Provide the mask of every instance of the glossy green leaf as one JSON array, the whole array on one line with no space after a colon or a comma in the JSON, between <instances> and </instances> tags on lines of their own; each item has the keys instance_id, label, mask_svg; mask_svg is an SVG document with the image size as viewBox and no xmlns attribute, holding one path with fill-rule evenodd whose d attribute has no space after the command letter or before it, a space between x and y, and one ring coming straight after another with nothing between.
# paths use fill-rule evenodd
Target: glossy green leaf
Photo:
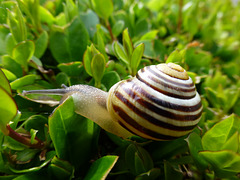
<instances>
[{"instance_id":1,"label":"glossy green leaf","mask_svg":"<svg viewBox=\"0 0 240 180\"><path fill-rule=\"evenodd\" d=\"M3 67L7 69L13 73L18 77L22 77L23 75L23 71L20 64L19 64L8 55L4 55L3 57L2 55L2 61Z\"/></svg>"},{"instance_id":2,"label":"glossy green leaf","mask_svg":"<svg viewBox=\"0 0 240 180\"><path fill-rule=\"evenodd\" d=\"M210 151L203 151L199 153L201 157L205 159L211 165L215 172L218 177L227 178L229 178L235 175L240 172L240 155L231 151L225 150L221 151L214 151L216 152Z\"/></svg>"},{"instance_id":3,"label":"glossy green leaf","mask_svg":"<svg viewBox=\"0 0 240 180\"><path fill-rule=\"evenodd\" d=\"M11 96L6 90L1 87L0 88L0 95L1 93L0 100L0 130L6 135L8 134L8 130L6 129L6 125L16 116L17 112L17 106L15 102Z\"/></svg>"},{"instance_id":4,"label":"glossy green leaf","mask_svg":"<svg viewBox=\"0 0 240 180\"><path fill-rule=\"evenodd\" d=\"M102 36L100 31L101 29L99 28L101 27L97 28L97 34L96 32L97 40L97 47L98 49L101 53L102 54L104 55L105 61L108 61L108 57L105 50L105 44Z\"/></svg>"},{"instance_id":5,"label":"glossy green leaf","mask_svg":"<svg viewBox=\"0 0 240 180\"><path fill-rule=\"evenodd\" d=\"M10 87L15 90L24 86L33 84L37 77L36 75L27 75L21 78L19 78L9 84L12 86Z\"/></svg>"},{"instance_id":6,"label":"glossy green leaf","mask_svg":"<svg viewBox=\"0 0 240 180\"><path fill-rule=\"evenodd\" d=\"M91 0L93 7L95 11L98 15L99 16L102 18L104 18L106 21L112 13L113 11L113 5L112 0Z\"/></svg>"},{"instance_id":7,"label":"glossy green leaf","mask_svg":"<svg viewBox=\"0 0 240 180\"><path fill-rule=\"evenodd\" d=\"M60 159L55 156L52 160L50 165L49 168L54 177L54 178L61 179L72 179L74 175L74 167L68 162Z\"/></svg>"},{"instance_id":8,"label":"glossy green leaf","mask_svg":"<svg viewBox=\"0 0 240 180\"><path fill-rule=\"evenodd\" d=\"M58 65L58 68L69 76L80 76L84 70L82 63L82 62L75 61L77 62L66 63L62 63Z\"/></svg>"},{"instance_id":9,"label":"glossy green leaf","mask_svg":"<svg viewBox=\"0 0 240 180\"><path fill-rule=\"evenodd\" d=\"M125 52L123 48L118 42L114 42L114 46L113 44L114 48L114 51L117 57L121 60L126 64L129 65L129 63L130 63L126 53Z\"/></svg>"},{"instance_id":10,"label":"glossy green leaf","mask_svg":"<svg viewBox=\"0 0 240 180\"><path fill-rule=\"evenodd\" d=\"M208 165L206 161L200 157L198 153L203 150L201 139L201 137L197 134L194 132L193 132L185 139L188 144L189 150L194 161L199 168L203 170L207 168L207 164Z\"/></svg>"},{"instance_id":11,"label":"glossy green leaf","mask_svg":"<svg viewBox=\"0 0 240 180\"><path fill-rule=\"evenodd\" d=\"M115 84L121 80L120 76L119 75L116 71L112 71L104 73L102 80L101 79L102 84L104 84L107 89L107 91Z\"/></svg>"},{"instance_id":12,"label":"glossy green leaf","mask_svg":"<svg viewBox=\"0 0 240 180\"><path fill-rule=\"evenodd\" d=\"M133 52L133 44L129 34L128 29L125 29L123 32L122 39L123 43L123 47L127 57L130 59L131 56Z\"/></svg>"},{"instance_id":13,"label":"glossy green leaf","mask_svg":"<svg viewBox=\"0 0 240 180\"><path fill-rule=\"evenodd\" d=\"M24 22L23 16L19 8L17 7L16 17L15 18L13 14L9 10L8 15L8 21L10 28L10 30L16 42L18 42L25 41L27 38L27 33L26 26Z\"/></svg>"},{"instance_id":14,"label":"glossy green leaf","mask_svg":"<svg viewBox=\"0 0 240 180\"><path fill-rule=\"evenodd\" d=\"M83 64L86 71L90 76L92 76L91 63L93 56L92 47L94 46L93 43L90 47L88 46L84 54L83 59Z\"/></svg>"},{"instance_id":15,"label":"glossy green leaf","mask_svg":"<svg viewBox=\"0 0 240 180\"><path fill-rule=\"evenodd\" d=\"M132 74L135 75L137 73L137 69L141 61L142 55L143 57L144 49L144 44L139 44L134 50L132 54L131 59L130 66L132 70Z\"/></svg>"},{"instance_id":16,"label":"glossy green leaf","mask_svg":"<svg viewBox=\"0 0 240 180\"><path fill-rule=\"evenodd\" d=\"M11 88L9 82L1 68L0 69L0 80L1 84L0 82L0 87L3 89L11 96L12 94Z\"/></svg>"},{"instance_id":17,"label":"glossy green leaf","mask_svg":"<svg viewBox=\"0 0 240 180\"><path fill-rule=\"evenodd\" d=\"M71 23L70 25L63 29L64 31L62 32L58 30L54 30L50 35L50 49L55 59L60 63L65 63L77 61L82 61L82 57L85 50L86 50L89 38L88 32L87 31L85 27L80 18L75 18ZM61 44L61 46L58 45Z\"/></svg>"},{"instance_id":18,"label":"glossy green leaf","mask_svg":"<svg viewBox=\"0 0 240 180\"><path fill-rule=\"evenodd\" d=\"M112 29L112 31L115 37L117 37L119 34L120 36L120 34L123 30L125 24L124 21L120 20L118 21L114 24L114 25Z\"/></svg>"},{"instance_id":19,"label":"glossy green leaf","mask_svg":"<svg viewBox=\"0 0 240 180\"><path fill-rule=\"evenodd\" d=\"M118 159L118 156L108 155L109 156L105 156L95 161L92 165L87 173L87 174L84 178L84 180L93 180L106 179L106 178L111 170L114 166Z\"/></svg>"},{"instance_id":20,"label":"glossy green leaf","mask_svg":"<svg viewBox=\"0 0 240 180\"><path fill-rule=\"evenodd\" d=\"M225 146L225 145L227 142L235 133L240 131L240 122L239 118L238 118L233 115L232 115L227 118L216 124L208 131L206 132L202 138L202 143L204 151L205 150L215 151L222 150L229 146Z\"/></svg>"},{"instance_id":21,"label":"glossy green leaf","mask_svg":"<svg viewBox=\"0 0 240 180\"><path fill-rule=\"evenodd\" d=\"M49 118L49 132L58 158L69 161L75 168L78 171L84 170L86 168L86 164L89 160L92 149L91 149L94 136L93 137L95 129L93 121L84 118L76 114L72 97L69 97L65 102L56 108L54 112Z\"/></svg>"},{"instance_id":22,"label":"glossy green leaf","mask_svg":"<svg viewBox=\"0 0 240 180\"><path fill-rule=\"evenodd\" d=\"M6 49L6 51L11 57L12 53L12 52L14 48L17 44L15 40L14 39L13 35L10 33L9 33L6 38L5 42L6 44L6 48L5 46Z\"/></svg>"},{"instance_id":23,"label":"glossy green leaf","mask_svg":"<svg viewBox=\"0 0 240 180\"><path fill-rule=\"evenodd\" d=\"M13 81L17 79L16 75L14 74L10 71L6 69L2 69L2 70L6 77L9 81Z\"/></svg>"},{"instance_id":24,"label":"glossy green leaf","mask_svg":"<svg viewBox=\"0 0 240 180\"><path fill-rule=\"evenodd\" d=\"M35 49L34 56L38 57L36 58L41 58L45 51L46 51L48 44L48 35L46 31L43 31L36 41L35 42Z\"/></svg>"},{"instance_id":25,"label":"glossy green leaf","mask_svg":"<svg viewBox=\"0 0 240 180\"><path fill-rule=\"evenodd\" d=\"M42 22L46 23L50 26L54 23L55 19L53 15L45 8L43 6L39 6L39 14L41 22Z\"/></svg>"},{"instance_id":26,"label":"glossy green leaf","mask_svg":"<svg viewBox=\"0 0 240 180\"><path fill-rule=\"evenodd\" d=\"M91 68L93 79L94 77L96 87L100 88L101 80L103 76L105 69L105 64L106 64L104 56L102 54L98 54L94 56L91 63Z\"/></svg>"},{"instance_id":27,"label":"glossy green leaf","mask_svg":"<svg viewBox=\"0 0 240 180\"><path fill-rule=\"evenodd\" d=\"M27 40L28 41L24 41L18 44L13 50L12 57L14 60L25 68L26 71L27 68L27 64L29 60L30 60L33 55L35 50L35 46L33 41Z\"/></svg>"}]
</instances>

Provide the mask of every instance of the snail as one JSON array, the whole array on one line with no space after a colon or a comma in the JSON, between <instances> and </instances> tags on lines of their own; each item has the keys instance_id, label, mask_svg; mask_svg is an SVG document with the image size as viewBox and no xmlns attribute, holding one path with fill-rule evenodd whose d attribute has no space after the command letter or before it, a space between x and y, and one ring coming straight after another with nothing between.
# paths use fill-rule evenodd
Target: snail
<instances>
[{"instance_id":1,"label":"snail","mask_svg":"<svg viewBox=\"0 0 240 180\"><path fill-rule=\"evenodd\" d=\"M63 95L61 103L69 96L73 97L75 112L92 120L107 131L123 138L128 138L134 135L153 140L173 140L183 136L191 132L198 123L201 117L202 109L201 99L192 80L181 66L173 63L163 64L146 66L138 71L135 77L121 81L112 86L108 93L97 88L86 85L75 85L68 87L64 86L64 89L36 90L24 91L22 95L31 94L54 94Z\"/></svg>"}]
</instances>

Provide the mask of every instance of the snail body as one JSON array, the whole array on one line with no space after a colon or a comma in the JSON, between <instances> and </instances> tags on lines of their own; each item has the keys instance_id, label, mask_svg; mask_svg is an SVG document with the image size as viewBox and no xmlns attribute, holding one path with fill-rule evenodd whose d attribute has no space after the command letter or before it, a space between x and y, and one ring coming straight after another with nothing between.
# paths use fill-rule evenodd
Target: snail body
<instances>
[{"instance_id":1,"label":"snail body","mask_svg":"<svg viewBox=\"0 0 240 180\"><path fill-rule=\"evenodd\" d=\"M120 81L111 88L108 93L96 88L86 85L75 85L64 89L50 90L35 90L23 92L25 94L33 93L48 94L59 94L63 95L62 101L69 96L73 97L76 113L80 114L94 121L105 130L121 137L126 138L136 135L147 139L158 140L172 140L185 135L193 130L201 118L202 108L201 99L199 95L195 90L195 86L185 70L180 66L172 63L147 66L138 71L137 75L131 79Z\"/></svg>"}]
</instances>

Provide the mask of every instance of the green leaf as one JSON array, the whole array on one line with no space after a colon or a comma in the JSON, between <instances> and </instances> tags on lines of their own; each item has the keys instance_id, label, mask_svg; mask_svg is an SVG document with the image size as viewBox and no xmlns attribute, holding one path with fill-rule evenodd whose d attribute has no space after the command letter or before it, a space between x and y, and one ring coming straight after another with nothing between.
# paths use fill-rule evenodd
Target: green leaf
<instances>
[{"instance_id":1,"label":"green leaf","mask_svg":"<svg viewBox=\"0 0 240 180\"><path fill-rule=\"evenodd\" d=\"M56 78L56 82L60 87L62 84L66 84L64 85L69 84L69 77L67 76L68 75L63 72L61 72L57 74Z\"/></svg>"},{"instance_id":2,"label":"green leaf","mask_svg":"<svg viewBox=\"0 0 240 180\"><path fill-rule=\"evenodd\" d=\"M237 153L239 149L239 132L237 132L231 136L223 146L222 149L226 150L230 150Z\"/></svg>"},{"instance_id":3,"label":"green leaf","mask_svg":"<svg viewBox=\"0 0 240 180\"><path fill-rule=\"evenodd\" d=\"M26 71L27 68L27 64L29 60L30 60L33 55L35 50L35 46L33 41L27 40L28 41L24 41L18 44L17 45L13 50L12 57L16 62L23 66Z\"/></svg>"},{"instance_id":4,"label":"green leaf","mask_svg":"<svg viewBox=\"0 0 240 180\"><path fill-rule=\"evenodd\" d=\"M8 23L10 27L10 31L12 34L16 42L18 42L25 41L27 38L27 33L26 26L24 22L23 16L19 8L17 7L16 17L14 17L12 13L9 10L8 15Z\"/></svg>"},{"instance_id":5,"label":"green leaf","mask_svg":"<svg viewBox=\"0 0 240 180\"><path fill-rule=\"evenodd\" d=\"M27 75L21 78L19 78L9 84L12 86L10 87L15 90L20 88L24 86L33 84L36 79L37 79L37 75L33 75L34 74L30 75Z\"/></svg>"},{"instance_id":6,"label":"green leaf","mask_svg":"<svg viewBox=\"0 0 240 180\"><path fill-rule=\"evenodd\" d=\"M43 141L46 139L45 135L45 131L46 125L48 121L47 118L41 115L32 115L34 116L30 116L25 122L24 120L24 127L27 131L31 131L31 129L33 129L38 130L37 135L37 137Z\"/></svg>"},{"instance_id":7,"label":"green leaf","mask_svg":"<svg viewBox=\"0 0 240 180\"><path fill-rule=\"evenodd\" d=\"M39 162L40 165L33 167L32 167L25 169L15 169L11 167L12 168L10 168L12 172L20 174L24 173L28 173L38 171L44 167L49 164L49 163L56 154L55 151L50 151L46 153L46 158L43 162Z\"/></svg>"},{"instance_id":8,"label":"green leaf","mask_svg":"<svg viewBox=\"0 0 240 180\"><path fill-rule=\"evenodd\" d=\"M166 62L167 63L171 63L169 62L176 63L182 63L183 62L183 58L181 53L177 50L176 50L172 52L168 58Z\"/></svg>"},{"instance_id":9,"label":"green leaf","mask_svg":"<svg viewBox=\"0 0 240 180\"><path fill-rule=\"evenodd\" d=\"M20 64L19 64L8 55L4 55L3 57L2 55L2 61L3 67L7 69L13 73L18 77L22 77L23 75L23 71Z\"/></svg>"},{"instance_id":10,"label":"green leaf","mask_svg":"<svg viewBox=\"0 0 240 180\"><path fill-rule=\"evenodd\" d=\"M82 64L82 62L81 62L75 61L77 62L66 63L62 63L58 65L58 68L69 76L80 76L80 74L82 74L84 70L84 68Z\"/></svg>"},{"instance_id":11,"label":"green leaf","mask_svg":"<svg viewBox=\"0 0 240 180\"><path fill-rule=\"evenodd\" d=\"M140 40L151 40L155 39L158 33L158 30L152 30L148 32L142 36Z\"/></svg>"},{"instance_id":12,"label":"green leaf","mask_svg":"<svg viewBox=\"0 0 240 180\"><path fill-rule=\"evenodd\" d=\"M14 48L17 44L15 40L14 39L13 35L10 33L9 33L6 38L6 51L11 57L12 53L12 52Z\"/></svg>"},{"instance_id":13,"label":"green leaf","mask_svg":"<svg viewBox=\"0 0 240 180\"><path fill-rule=\"evenodd\" d=\"M20 163L25 163L31 161L39 151L40 150L32 149L25 149L22 151L20 151L16 153L16 160Z\"/></svg>"},{"instance_id":14,"label":"green leaf","mask_svg":"<svg viewBox=\"0 0 240 180\"><path fill-rule=\"evenodd\" d=\"M68 162L58 158L55 156L52 160L50 165L49 168L49 169L55 178L60 179L72 179L74 175L74 167Z\"/></svg>"},{"instance_id":15,"label":"green leaf","mask_svg":"<svg viewBox=\"0 0 240 180\"><path fill-rule=\"evenodd\" d=\"M69 22L73 20L76 15L77 17L78 12L78 8L74 2L72 1L74 0L66 0L66 4L64 4L64 10L67 23L68 22Z\"/></svg>"},{"instance_id":16,"label":"green leaf","mask_svg":"<svg viewBox=\"0 0 240 180\"><path fill-rule=\"evenodd\" d=\"M57 61L59 63L65 63L77 61L82 61L82 58L85 50L86 50L89 38L88 32L87 31L83 23L82 23L80 18L75 18L71 23L70 25L65 28L63 32L54 29L50 35L50 49L54 57Z\"/></svg>"},{"instance_id":17,"label":"green leaf","mask_svg":"<svg viewBox=\"0 0 240 180\"><path fill-rule=\"evenodd\" d=\"M94 77L96 87L100 88L101 82L101 80L103 76L105 69L105 64L106 64L104 56L102 54L98 54L94 56L91 63L91 68L93 79Z\"/></svg>"},{"instance_id":18,"label":"green leaf","mask_svg":"<svg viewBox=\"0 0 240 180\"><path fill-rule=\"evenodd\" d=\"M45 8L43 6L39 6L39 15L41 22L46 23L50 26L54 23L55 19L53 15Z\"/></svg>"},{"instance_id":19,"label":"green leaf","mask_svg":"<svg viewBox=\"0 0 240 180\"><path fill-rule=\"evenodd\" d=\"M34 144L36 142L35 138L38 131L38 130L31 129L30 131L31 139L31 144Z\"/></svg>"},{"instance_id":20,"label":"green leaf","mask_svg":"<svg viewBox=\"0 0 240 180\"><path fill-rule=\"evenodd\" d=\"M143 57L144 49L144 44L142 43L138 45L134 50L132 54L131 59L130 66L132 70L132 75L135 75L137 73L137 69L141 61L142 55Z\"/></svg>"},{"instance_id":21,"label":"green leaf","mask_svg":"<svg viewBox=\"0 0 240 180\"><path fill-rule=\"evenodd\" d=\"M6 136L8 133L8 131L6 127L9 122L16 116L18 108L15 102L11 96L6 90L1 87L0 88L0 95L1 93L0 100L0 129Z\"/></svg>"},{"instance_id":22,"label":"green leaf","mask_svg":"<svg viewBox=\"0 0 240 180\"><path fill-rule=\"evenodd\" d=\"M205 159L206 161L210 163L217 176L223 178L229 178L236 175L238 173L240 173L240 155L234 152L226 150L222 150L224 151L218 151L214 152L210 151L203 151L199 153L201 157Z\"/></svg>"},{"instance_id":23,"label":"green leaf","mask_svg":"<svg viewBox=\"0 0 240 180\"><path fill-rule=\"evenodd\" d=\"M139 146L134 144L130 144L127 148L125 154L125 160L129 169L131 170L129 171L135 175L138 175L146 172L153 168L153 162L148 152L143 148Z\"/></svg>"},{"instance_id":24,"label":"green leaf","mask_svg":"<svg viewBox=\"0 0 240 180\"><path fill-rule=\"evenodd\" d=\"M1 68L0 69L0 80L1 84L0 82L0 88L4 89L11 97L12 93L11 88L9 82Z\"/></svg>"},{"instance_id":25,"label":"green leaf","mask_svg":"<svg viewBox=\"0 0 240 180\"><path fill-rule=\"evenodd\" d=\"M98 15L99 16L104 19L107 20L112 13L113 11L113 4L112 0L91 0L93 7L95 11Z\"/></svg>"},{"instance_id":26,"label":"green leaf","mask_svg":"<svg viewBox=\"0 0 240 180\"><path fill-rule=\"evenodd\" d=\"M102 36L100 31L100 27L98 27L96 35L97 37L97 46L98 50L102 53L100 54L103 54L106 61L108 61L108 57L105 50L105 44Z\"/></svg>"},{"instance_id":27,"label":"green leaf","mask_svg":"<svg viewBox=\"0 0 240 180\"><path fill-rule=\"evenodd\" d=\"M206 132L202 138L202 143L204 151L205 150L215 151L224 150L224 148L228 148L230 146L225 146L225 145L227 142L235 133L240 131L240 122L239 118L238 118L233 115L232 115L227 118L214 125L211 129ZM232 147L229 149L232 150Z\"/></svg>"},{"instance_id":28,"label":"green leaf","mask_svg":"<svg viewBox=\"0 0 240 180\"><path fill-rule=\"evenodd\" d=\"M93 163L84 179L85 180L93 180L106 179L107 176L117 161L118 160L118 156L114 156L108 155L109 156L105 156L99 159Z\"/></svg>"},{"instance_id":29,"label":"green leaf","mask_svg":"<svg viewBox=\"0 0 240 180\"><path fill-rule=\"evenodd\" d=\"M164 170L165 180L179 180L183 179L183 175L178 166L173 166L170 162L164 161Z\"/></svg>"},{"instance_id":30,"label":"green leaf","mask_svg":"<svg viewBox=\"0 0 240 180\"><path fill-rule=\"evenodd\" d=\"M96 14L96 13L89 9L88 9L86 13L82 12L80 15L80 17L86 28L91 39L93 38L95 33L97 30L96 25L99 24L99 18Z\"/></svg>"},{"instance_id":31,"label":"green leaf","mask_svg":"<svg viewBox=\"0 0 240 180\"><path fill-rule=\"evenodd\" d=\"M112 31L115 37L119 36L120 34L123 30L125 24L124 21L120 20L116 22L113 26Z\"/></svg>"},{"instance_id":32,"label":"green leaf","mask_svg":"<svg viewBox=\"0 0 240 180\"><path fill-rule=\"evenodd\" d=\"M119 75L116 71L112 71L104 73L104 75L101 81L102 83L103 84L104 84L107 89L107 91L115 84L121 80L120 76Z\"/></svg>"},{"instance_id":33,"label":"green leaf","mask_svg":"<svg viewBox=\"0 0 240 180\"><path fill-rule=\"evenodd\" d=\"M92 43L90 47L88 46L84 54L83 59L83 64L86 71L90 76L92 76L91 63L93 57L92 50L92 49L94 45Z\"/></svg>"},{"instance_id":34,"label":"green leaf","mask_svg":"<svg viewBox=\"0 0 240 180\"><path fill-rule=\"evenodd\" d=\"M125 29L123 32L122 39L123 43L123 47L127 57L128 57L129 60L133 52L133 46L132 41L129 34L128 29Z\"/></svg>"},{"instance_id":35,"label":"green leaf","mask_svg":"<svg viewBox=\"0 0 240 180\"><path fill-rule=\"evenodd\" d=\"M128 58L124 50L123 49L123 48L119 43L115 41L114 44L114 51L117 57L121 60L127 65L129 65L129 63L130 63Z\"/></svg>"},{"instance_id":36,"label":"green leaf","mask_svg":"<svg viewBox=\"0 0 240 180\"><path fill-rule=\"evenodd\" d=\"M58 158L69 161L75 168L77 172L81 170L84 171L86 167L86 164L89 160L91 152L94 150L92 144L94 136L95 129L93 121L86 119L75 113L75 109L73 99L71 96L66 100L65 100L63 104L59 105L55 110L53 114L49 118L49 132Z\"/></svg>"},{"instance_id":37,"label":"green leaf","mask_svg":"<svg viewBox=\"0 0 240 180\"><path fill-rule=\"evenodd\" d=\"M9 81L13 81L17 79L16 75L11 72L10 71L6 69L2 69L2 70L6 77Z\"/></svg>"},{"instance_id":38,"label":"green leaf","mask_svg":"<svg viewBox=\"0 0 240 180\"><path fill-rule=\"evenodd\" d=\"M48 33L45 31L44 30L35 42L35 49L34 56L38 57L36 58L41 58L45 51L46 51L48 44Z\"/></svg>"},{"instance_id":39,"label":"green leaf","mask_svg":"<svg viewBox=\"0 0 240 180\"><path fill-rule=\"evenodd\" d=\"M201 151L203 151L202 143L201 141L201 137L197 134L194 132L193 132L185 139L188 144L189 150L191 154L191 156L193 159L198 168L203 170L207 168L208 165L206 161L200 157L198 153Z\"/></svg>"}]
</instances>

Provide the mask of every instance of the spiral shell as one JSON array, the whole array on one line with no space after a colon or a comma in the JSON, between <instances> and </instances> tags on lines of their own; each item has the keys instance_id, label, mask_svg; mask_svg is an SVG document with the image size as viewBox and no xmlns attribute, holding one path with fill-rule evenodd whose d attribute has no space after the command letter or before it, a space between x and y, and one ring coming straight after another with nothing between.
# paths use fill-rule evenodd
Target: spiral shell
<instances>
[{"instance_id":1,"label":"spiral shell","mask_svg":"<svg viewBox=\"0 0 240 180\"><path fill-rule=\"evenodd\" d=\"M196 92L194 83L185 70L181 66L171 63L166 64L152 65L139 70L136 76L130 79L122 81L116 84L110 89L108 97L107 107L113 119L119 123L123 127L132 133L147 139L160 140L172 140L187 134L193 130L201 118L202 106L199 94Z\"/></svg>"}]
</instances>

